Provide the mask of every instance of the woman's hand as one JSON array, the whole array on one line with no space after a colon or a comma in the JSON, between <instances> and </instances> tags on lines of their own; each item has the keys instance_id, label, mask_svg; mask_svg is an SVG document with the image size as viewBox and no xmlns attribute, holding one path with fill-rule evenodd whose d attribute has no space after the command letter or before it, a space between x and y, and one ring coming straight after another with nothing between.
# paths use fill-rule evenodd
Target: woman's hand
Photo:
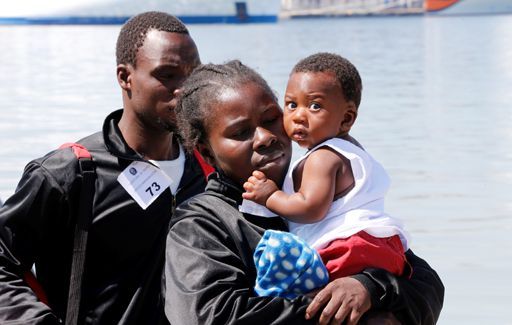
<instances>
[{"instance_id":1,"label":"woman's hand","mask_svg":"<svg viewBox=\"0 0 512 325\"><path fill-rule=\"evenodd\" d=\"M364 313L370 309L371 305L371 298L369 293L365 287L356 279L349 277L344 277L332 281L323 289L318 292L309 306L306 311L306 319L311 319L323 308L319 318L319 324L342 324L353 325L357 324Z\"/></svg>"}]
</instances>

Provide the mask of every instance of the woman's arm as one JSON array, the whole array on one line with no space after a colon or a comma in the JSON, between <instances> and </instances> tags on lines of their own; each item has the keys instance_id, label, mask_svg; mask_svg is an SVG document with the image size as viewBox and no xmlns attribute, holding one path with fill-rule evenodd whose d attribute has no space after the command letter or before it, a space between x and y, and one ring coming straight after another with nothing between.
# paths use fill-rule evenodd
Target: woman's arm
<instances>
[{"instance_id":1,"label":"woman's arm","mask_svg":"<svg viewBox=\"0 0 512 325\"><path fill-rule=\"evenodd\" d=\"M165 272L165 313L171 324L232 324L236 323L251 324L314 324L305 319L305 311L311 299L303 296L293 300L276 297L259 297L254 294L255 268L252 261L253 241L251 234L255 230L241 220L239 231L228 230L221 221L205 212L198 213L196 208L189 203L177 209L176 213L177 219L171 227L167 238ZM214 213L223 214L217 208Z\"/></svg>"}]
</instances>

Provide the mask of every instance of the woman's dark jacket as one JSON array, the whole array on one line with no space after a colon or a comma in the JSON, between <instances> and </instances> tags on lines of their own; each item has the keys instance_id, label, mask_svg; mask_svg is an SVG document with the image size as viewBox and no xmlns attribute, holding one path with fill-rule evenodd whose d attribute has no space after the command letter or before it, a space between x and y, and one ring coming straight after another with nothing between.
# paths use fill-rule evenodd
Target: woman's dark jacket
<instances>
[{"instance_id":1,"label":"woman's dark jacket","mask_svg":"<svg viewBox=\"0 0 512 325\"><path fill-rule=\"evenodd\" d=\"M253 291L256 275L253 259L253 252L265 229L287 230L281 218L265 218L239 212L238 207L241 203L242 190L222 176L211 175L205 192L187 201L179 206L172 221L167 241L165 269L165 314L173 325L188 324L291 324L312 323L304 321L304 312L311 300L306 297L290 300L274 297L257 297ZM372 309L392 311L403 324L434 324L438 319L442 306L444 294L444 287L436 272L423 260L415 255L410 250L405 254L413 270L411 278L395 276L385 271L376 269L368 269L354 277L363 283L372 296Z\"/></svg>"},{"instance_id":2,"label":"woman's dark jacket","mask_svg":"<svg viewBox=\"0 0 512 325\"><path fill-rule=\"evenodd\" d=\"M115 111L106 118L102 131L78 141L92 153L97 177L95 188L92 224L89 233L83 289L81 315L87 324L156 324L166 322L161 301L161 274L164 258L164 244L173 205L203 191L206 184L203 172L194 157L187 157L185 171L175 198L167 188L145 211L137 204L117 181L118 176L131 162L143 159L126 144L117 125L123 111ZM78 163L70 148L54 151L39 159L30 162L26 167L15 193L0 209L0 324L55 324L64 318L68 291L73 232L80 186ZM33 292L21 278L22 274L31 268L35 262L37 277L48 297L50 307L37 300Z\"/></svg>"}]
</instances>

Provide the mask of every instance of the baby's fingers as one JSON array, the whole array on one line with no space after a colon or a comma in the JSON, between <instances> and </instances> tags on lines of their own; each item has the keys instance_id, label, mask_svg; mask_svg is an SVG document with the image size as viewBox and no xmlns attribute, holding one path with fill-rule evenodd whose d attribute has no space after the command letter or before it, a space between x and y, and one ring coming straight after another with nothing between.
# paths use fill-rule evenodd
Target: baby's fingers
<instances>
[{"instance_id":1,"label":"baby's fingers","mask_svg":"<svg viewBox=\"0 0 512 325\"><path fill-rule=\"evenodd\" d=\"M252 176L260 180L264 180L263 181L267 179L265 174L263 172L256 170L254 172L253 170Z\"/></svg>"},{"instance_id":2,"label":"baby's fingers","mask_svg":"<svg viewBox=\"0 0 512 325\"><path fill-rule=\"evenodd\" d=\"M248 194L253 191L254 189L254 184L248 181L243 184L244 191L249 192L249 193L242 193L244 194Z\"/></svg>"}]
</instances>

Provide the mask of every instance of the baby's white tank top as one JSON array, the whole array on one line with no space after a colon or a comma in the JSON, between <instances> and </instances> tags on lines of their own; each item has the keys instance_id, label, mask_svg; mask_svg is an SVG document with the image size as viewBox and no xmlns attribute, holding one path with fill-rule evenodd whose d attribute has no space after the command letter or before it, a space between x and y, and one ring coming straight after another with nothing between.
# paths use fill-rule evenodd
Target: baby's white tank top
<instances>
[{"instance_id":1,"label":"baby's white tank top","mask_svg":"<svg viewBox=\"0 0 512 325\"><path fill-rule=\"evenodd\" d=\"M384 211L384 198L390 186L389 176L382 166L365 151L348 141L336 137L323 142L307 152L304 156L294 162L288 171L283 186L283 191L288 194L294 194L293 171L300 162L308 157L311 153L319 148L327 146L338 152L350 161L355 183L354 188L343 197L333 201L324 219L316 223L310 224L301 224L289 221L289 230L305 240L313 247L317 249L323 248L334 239L346 238L362 230L375 237L383 238L399 235L405 251L408 249L409 236L404 229L401 221L388 215Z\"/></svg>"}]
</instances>

